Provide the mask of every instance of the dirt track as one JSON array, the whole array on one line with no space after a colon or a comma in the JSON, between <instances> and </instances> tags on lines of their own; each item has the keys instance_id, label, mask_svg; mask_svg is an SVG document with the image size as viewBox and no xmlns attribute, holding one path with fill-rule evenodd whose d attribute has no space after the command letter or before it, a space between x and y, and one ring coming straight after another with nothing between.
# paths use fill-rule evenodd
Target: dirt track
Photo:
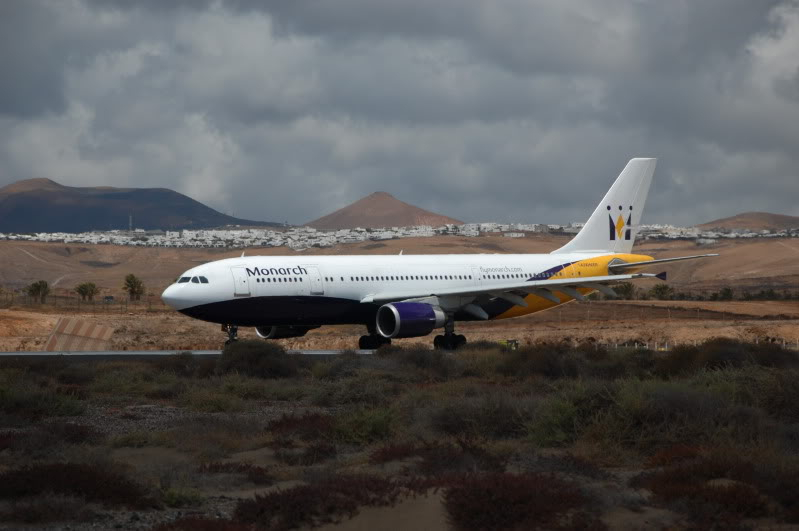
<instances>
[{"instance_id":1,"label":"dirt track","mask_svg":"<svg viewBox=\"0 0 799 531\"><path fill-rule=\"evenodd\" d=\"M556 309L516 319L486 322L462 323L457 329L471 341L509 339L517 339L525 344L540 341L595 341L603 343L689 343L719 336L751 341L782 340L792 344L799 341L799 305L794 301L762 302L624 301L611 302L572 303ZM147 310L145 306L124 311L74 312L55 307L44 307L39 311L23 308L0 310L0 351L41 350L58 318L63 315L77 317L116 328L110 347L119 350L134 350L208 349L219 348L225 337L217 325L197 321L168 310ZM357 347L357 337L365 332L360 326L328 326L309 332L307 337L279 340L287 348L310 349L344 349ZM398 344L430 344L432 340L427 338L397 340ZM240 337L255 337L253 329L241 329Z\"/></svg>"}]
</instances>

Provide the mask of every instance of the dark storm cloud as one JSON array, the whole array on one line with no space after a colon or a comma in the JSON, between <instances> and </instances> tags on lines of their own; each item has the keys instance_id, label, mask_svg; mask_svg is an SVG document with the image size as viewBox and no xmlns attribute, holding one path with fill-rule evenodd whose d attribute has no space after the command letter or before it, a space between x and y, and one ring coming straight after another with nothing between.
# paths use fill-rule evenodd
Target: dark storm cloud
<instances>
[{"instance_id":1,"label":"dark storm cloud","mask_svg":"<svg viewBox=\"0 0 799 531\"><path fill-rule=\"evenodd\" d=\"M646 215L648 221L688 224L747 210L767 210L797 215L799 152L799 3L751 0L570 2L453 0L396 2L387 0L185 1L44 0L0 3L0 161L0 185L22 178L46 176L70 184L169 186L236 216L300 223L316 218L374 191L383 189L406 201L468 221L561 222L584 219L631 156L657 156L660 160Z\"/></svg>"}]
</instances>

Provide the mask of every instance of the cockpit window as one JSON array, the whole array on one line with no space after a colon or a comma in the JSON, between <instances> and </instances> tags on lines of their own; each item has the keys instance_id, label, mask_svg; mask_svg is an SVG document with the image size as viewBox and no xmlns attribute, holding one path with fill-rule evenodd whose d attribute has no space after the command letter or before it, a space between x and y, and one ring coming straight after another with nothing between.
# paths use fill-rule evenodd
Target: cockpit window
<instances>
[{"instance_id":1,"label":"cockpit window","mask_svg":"<svg viewBox=\"0 0 799 531\"><path fill-rule=\"evenodd\" d=\"M198 278L199 277L192 277L191 280L192 283L198 283L200 282Z\"/></svg>"},{"instance_id":2,"label":"cockpit window","mask_svg":"<svg viewBox=\"0 0 799 531\"><path fill-rule=\"evenodd\" d=\"M190 281L190 277L180 277L178 281L178 283L186 283Z\"/></svg>"},{"instance_id":3,"label":"cockpit window","mask_svg":"<svg viewBox=\"0 0 799 531\"><path fill-rule=\"evenodd\" d=\"M201 277L198 277L201 283L206 284L210 283L209 282L207 278L203 276L199 276Z\"/></svg>"}]
</instances>

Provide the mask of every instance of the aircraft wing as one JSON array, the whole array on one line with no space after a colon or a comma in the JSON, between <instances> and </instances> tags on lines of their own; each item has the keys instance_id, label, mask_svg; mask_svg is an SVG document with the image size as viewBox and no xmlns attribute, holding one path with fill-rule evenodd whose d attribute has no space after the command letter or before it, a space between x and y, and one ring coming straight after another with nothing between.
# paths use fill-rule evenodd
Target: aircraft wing
<instances>
[{"instance_id":1,"label":"aircraft wing","mask_svg":"<svg viewBox=\"0 0 799 531\"><path fill-rule=\"evenodd\" d=\"M661 264L671 262L689 260L720 256L717 254L705 254L703 255L697 255L681 257L659 259L637 262L620 262L615 263L611 262L608 266L609 270L613 272L619 271L623 271L626 269L643 267L655 264Z\"/></svg>"},{"instance_id":2,"label":"aircraft wing","mask_svg":"<svg viewBox=\"0 0 799 531\"><path fill-rule=\"evenodd\" d=\"M432 297L456 297L468 300L473 299L481 295L492 295L506 300L520 306L528 306L523 297L529 294L533 294L557 303L561 302L553 292L559 292L579 300L585 300L584 296L578 292L576 288L587 288L599 291L612 296L616 293L606 284L645 278L659 278L665 280L665 274L632 273L602 276L508 282L479 287L471 286L423 291L419 290L387 291L368 295L361 300L362 303L380 303L395 302L413 299L422 299ZM471 302L464 302L464 307Z\"/></svg>"}]
</instances>

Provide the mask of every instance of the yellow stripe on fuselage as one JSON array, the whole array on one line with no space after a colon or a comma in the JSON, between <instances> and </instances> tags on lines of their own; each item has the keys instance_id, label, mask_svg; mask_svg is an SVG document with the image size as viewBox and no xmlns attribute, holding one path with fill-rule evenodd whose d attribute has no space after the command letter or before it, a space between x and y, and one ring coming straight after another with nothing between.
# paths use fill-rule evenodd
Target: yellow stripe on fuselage
<instances>
[{"instance_id":1,"label":"yellow stripe on fuselage","mask_svg":"<svg viewBox=\"0 0 799 531\"><path fill-rule=\"evenodd\" d=\"M616 258L627 262L636 262L653 260L651 256L631 254L615 254L595 257L579 261L567 266L549 278L553 279L574 278L589 282L591 277L610 275L608 264ZM505 312L494 317L493 319L503 319L517 317L545 310L573 301L573 298L557 291L556 287L552 287L553 294L561 301L556 303L533 294L526 295L525 300L528 305L527 307L515 306ZM588 288L578 288L579 293L587 295L596 290ZM625 270L625 273L636 272L632 270Z\"/></svg>"}]
</instances>

